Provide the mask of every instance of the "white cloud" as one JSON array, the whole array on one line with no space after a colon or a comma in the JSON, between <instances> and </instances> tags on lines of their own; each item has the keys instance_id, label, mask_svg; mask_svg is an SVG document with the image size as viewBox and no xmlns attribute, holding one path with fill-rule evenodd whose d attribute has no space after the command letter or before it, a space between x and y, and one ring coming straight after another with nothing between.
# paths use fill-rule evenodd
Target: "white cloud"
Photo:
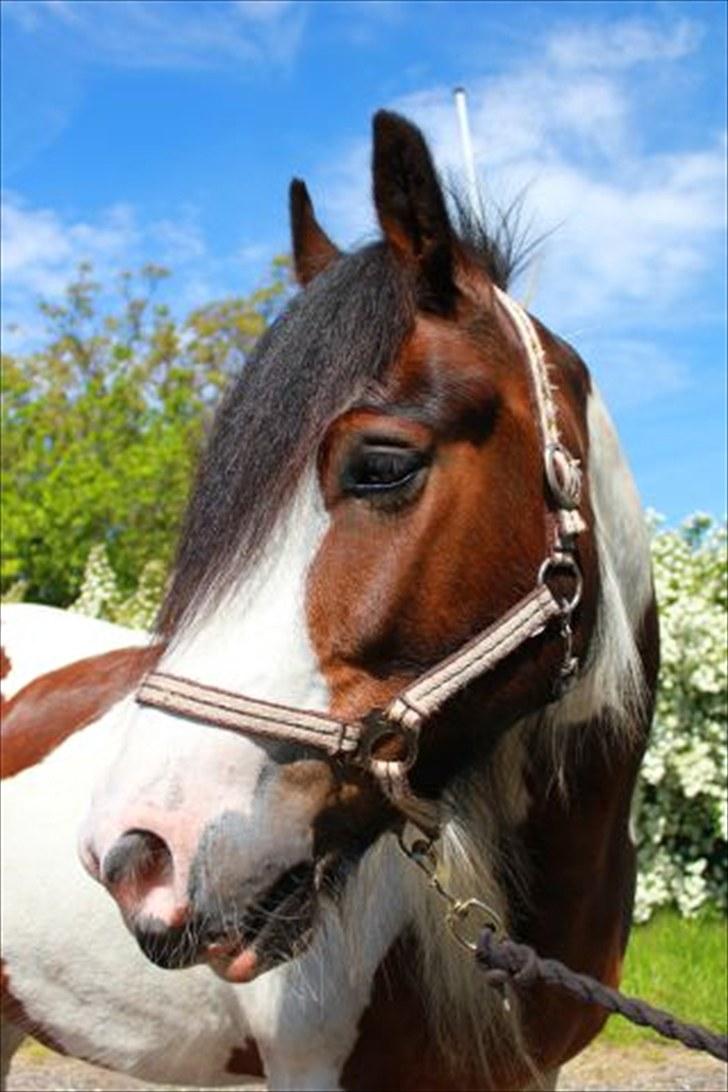
<instances>
[{"instance_id":1,"label":"white cloud","mask_svg":"<svg viewBox=\"0 0 728 1092\"><path fill-rule=\"evenodd\" d=\"M165 0L164 4L151 0L96 0L92 3L75 0L25 0L21 3L3 4L3 12L27 32L37 34L50 31L67 35L66 41L75 49L76 60L89 65L104 62L127 68L209 69L232 68L242 77L253 66L288 65L298 52L307 15L306 6L279 0L255 0L230 3L225 0L208 0L201 6L180 0Z\"/></svg>"},{"instance_id":2,"label":"white cloud","mask_svg":"<svg viewBox=\"0 0 728 1092\"><path fill-rule=\"evenodd\" d=\"M618 409L635 407L647 400L676 393L690 384L690 370L662 346L661 331L715 316L725 264L726 179L725 134L705 134L690 147L657 153L649 146L649 115L628 76L637 62L659 62L661 75L697 46L700 29L684 19L662 28L629 20L596 27L568 28L544 43L532 43L538 63L515 64L495 77L470 81L468 95L476 162L487 204L506 208L517 194L524 193L524 217L534 236L546 235L532 269L513 287L548 324L581 347L604 382L609 399ZM375 227L370 195L370 136L352 142L310 185L327 231L346 245L367 236ZM422 126L444 177L463 180L461 151L451 88L439 85L398 99L388 105Z\"/></svg>"},{"instance_id":3,"label":"white cloud","mask_svg":"<svg viewBox=\"0 0 728 1092\"><path fill-rule=\"evenodd\" d=\"M588 359L590 368L610 407L615 412L634 409L648 402L678 394L688 388L691 382L688 368L684 361L670 355L648 340L632 337L586 337L580 340L582 352Z\"/></svg>"},{"instance_id":4,"label":"white cloud","mask_svg":"<svg viewBox=\"0 0 728 1092\"><path fill-rule=\"evenodd\" d=\"M163 219L152 224L149 229L149 236L157 254L157 259L161 264L168 265L173 269L190 262L198 261L206 257L207 248L203 233L193 210L186 209L175 219Z\"/></svg>"},{"instance_id":5,"label":"white cloud","mask_svg":"<svg viewBox=\"0 0 728 1092\"><path fill-rule=\"evenodd\" d=\"M215 256L211 253L196 209L185 205L167 218L147 222L134 207L118 203L93 218L72 220L51 209L32 207L15 193L5 193L0 210L3 241L1 265L4 343L9 352L25 349L44 335L37 308L38 300L58 301L77 273L79 262L91 262L95 279L109 290L120 271L139 269L147 260L169 267L174 274L168 290L176 314L181 315L196 307L235 291L247 292L259 281L275 251L267 243L230 239L230 253Z\"/></svg>"},{"instance_id":6,"label":"white cloud","mask_svg":"<svg viewBox=\"0 0 728 1092\"><path fill-rule=\"evenodd\" d=\"M534 235L546 234L539 263L535 310L557 329L595 329L616 323L674 320L676 306L697 305L707 276L720 264L725 224L725 142L716 136L691 148L659 154L648 150L641 100L632 96L624 71L616 71L612 60L618 43L624 44L623 65L650 57L672 62L690 49L698 38L694 26L682 21L666 32L629 22L577 32L591 42L591 57L602 57L607 71L596 71L596 60L581 71L570 69L566 83L562 66L571 54L556 43L575 43L577 31L566 31L551 40L539 65L522 64L496 77L471 82L468 92L476 162L487 199L503 208L523 191L526 219L532 219ZM344 243L361 237L373 229L369 175L370 137L353 142L332 166L322 169L321 210L328 229ZM462 179L462 159L451 89L440 85L399 99L390 105L422 126L442 172ZM316 197L320 190L314 179L312 189Z\"/></svg>"},{"instance_id":7,"label":"white cloud","mask_svg":"<svg viewBox=\"0 0 728 1092\"><path fill-rule=\"evenodd\" d=\"M67 23L75 23L78 18L78 13L75 6L68 0L45 0L45 8L55 17Z\"/></svg>"},{"instance_id":8,"label":"white cloud","mask_svg":"<svg viewBox=\"0 0 728 1092\"><path fill-rule=\"evenodd\" d=\"M106 268L126 259L132 252L138 240L138 231L133 212L127 205L119 204L109 209L94 223L81 221L66 225L55 211L47 209L31 209L14 195L3 196L1 212L3 244L2 255L2 282L4 291L12 295L22 292L40 296L52 296L62 291L81 261L90 261L98 267Z\"/></svg>"},{"instance_id":9,"label":"white cloud","mask_svg":"<svg viewBox=\"0 0 728 1092\"><path fill-rule=\"evenodd\" d=\"M604 25L572 27L555 35L547 41L546 57L561 67L578 69L593 68L625 68L638 63L680 59L695 49L702 36L700 25L686 18L661 26L637 19L627 19Z\"/></svg>"},{"instance_id":10,"label":"white cloud","mask_svg":"<svg viewBox=\"0 0 728 1092\"><path fill-rule=\"evenodd\" d=\"M289 12L292 6L292 0L235 0L235 5L240 13L246 18L258 22L276 21Z\"/></svg>"}]
</instances>

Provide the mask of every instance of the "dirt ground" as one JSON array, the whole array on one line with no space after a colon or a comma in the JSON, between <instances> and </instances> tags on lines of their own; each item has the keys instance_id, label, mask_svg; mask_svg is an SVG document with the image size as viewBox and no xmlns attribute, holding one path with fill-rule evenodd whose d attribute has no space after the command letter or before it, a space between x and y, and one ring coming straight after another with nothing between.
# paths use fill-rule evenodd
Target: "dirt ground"
<instances>
[{"instance_id":1,"label":"dirt ground","mask_svg":"<svg viewBox=\"0 0 728 1092\"><path fill-rule=\"evenodd\" d=\"M728 1071L725 1065L707 1056L676 1046L647 1044L625 1048L597 1042L563 1069L558 1086L559 1092L628 1092L726 1092L728 1088ZM158 1092L162 1086L145 1083L73 1060L42 1052L35 1047L19 1051L12 1064L8 1085L9 1092L148 1092ZM246 1092L261 1092L263 1086L257 1082L236 1086ZM164 1086L171 1092L183 1092L178 1086Z\"/></svg>"}]
</instances>

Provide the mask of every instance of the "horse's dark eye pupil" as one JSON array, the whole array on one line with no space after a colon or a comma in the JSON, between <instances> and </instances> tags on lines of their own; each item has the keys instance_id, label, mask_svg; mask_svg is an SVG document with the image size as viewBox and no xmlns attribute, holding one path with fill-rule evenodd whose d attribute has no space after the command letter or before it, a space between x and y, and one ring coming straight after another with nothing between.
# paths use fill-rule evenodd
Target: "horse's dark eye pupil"
<instances>
[{"instance_id":1,"label":"horse's dark eye pupil","mask_svg":"<svg viewBox=\"0 0 728 1092\"><path fill-rule=\"evenodd\" d=\"M354 495L364 495L380 491L395 490L407 484L425 464L425 459L421 452L405 448L371 447L363 447L353 456L344 472L344 490Z\"/></svg>"}]
</instances>

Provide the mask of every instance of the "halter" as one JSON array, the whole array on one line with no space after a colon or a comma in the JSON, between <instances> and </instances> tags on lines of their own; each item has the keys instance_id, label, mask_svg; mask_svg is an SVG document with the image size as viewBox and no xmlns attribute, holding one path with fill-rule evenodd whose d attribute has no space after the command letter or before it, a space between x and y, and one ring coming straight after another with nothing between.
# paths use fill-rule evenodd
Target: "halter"
<instances>
[{"instance_id":1,"label":"halter","mask_svg":"<svg viewBox=\"0 0 728 1092\"><path fill-rule=\"evenodd\" d=\"M408 773L417 759L420 733L424 723L472 680L488 672L525 643L543 632L554 619L558 619L565 649L557 683L557 697L574 681L579 661L573 656L571 618L582 596L582 576L574 556L575 537L587 528L578 508L581 497L581 472L579 464L561 442L548 363L534 324L524 309L497 287L495 295L508 316L523 347L529 369L535 412L540 430L546 480L556 508L545 512L548 553L538 571L534 588L488 628L401 690L383 710L376 710L353 722L323 714L255 699L162 672L152 672L145 677L136 694L136 702L170 712L198 722L246 734L287 741L323 751L328 757L368 768L396 809L428 833L438 830L439 818L437 802L417 796L410 786ZM404 757L393 760L377 759L374 748L393 737L405 744ZM547 581L556 571L574 580L571 598L556 598Z\"/></svg>"}]
</instances>

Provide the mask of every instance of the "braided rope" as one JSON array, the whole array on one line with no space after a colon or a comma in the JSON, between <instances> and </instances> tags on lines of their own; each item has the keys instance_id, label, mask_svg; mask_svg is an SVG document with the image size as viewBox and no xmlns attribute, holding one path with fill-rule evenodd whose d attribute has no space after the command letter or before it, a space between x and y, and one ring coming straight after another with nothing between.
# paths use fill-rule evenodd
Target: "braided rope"
<instances>
[{"instance_id":1,"label":"braided rope","mask_svg":"<svg viewBox=\"0 0 728 1092\"><path fill-rule=\"evenodd\" d=\"M651 1028L664 1037L676 1040L689 1048L707 1052L722 1061L728 1061L728 1038L699 1026L684 1023L665 1011L658 1009L639 999L629 997L585 974L574 972L557 960L540 958L531 947L496 937L492 929L485 929L481 935L476 952L476 960L484 968L488 984L501 990L509 982L516 986L528 987L540 982L559 987L583 1002L599 1005L611 1012L619 1014L633 1023Z\"/></svg>"}]
</instances>

